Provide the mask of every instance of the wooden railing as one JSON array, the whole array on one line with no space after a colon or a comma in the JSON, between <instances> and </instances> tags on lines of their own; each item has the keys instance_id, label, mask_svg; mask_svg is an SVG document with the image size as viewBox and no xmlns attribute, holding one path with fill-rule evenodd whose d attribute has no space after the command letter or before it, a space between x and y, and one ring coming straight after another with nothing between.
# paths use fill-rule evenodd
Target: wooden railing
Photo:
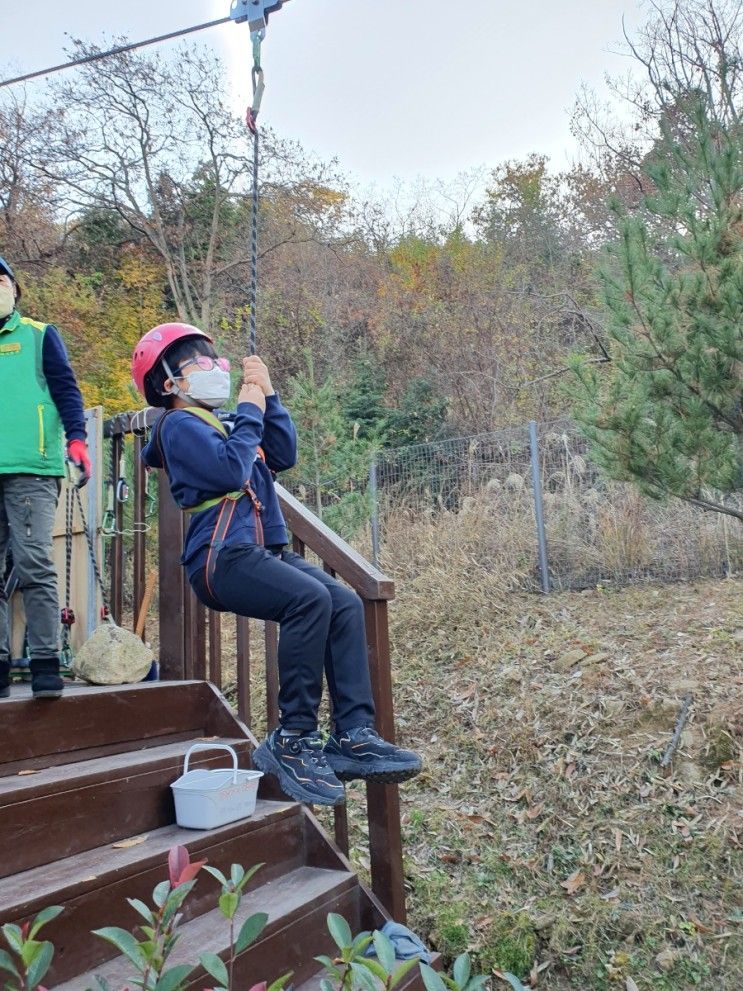
<instances>
[{"instance_id":1,"label":"wooden railing","mask_svg":"<svg viewBox=\"0 0 743 991\"><path fill-rule=\"evenodd\" d=\"M179 563L187 521L171 497L164 472L158 472L159 658L161 679L206 679L223 688L222 642L222 614L206 609L194 596ZM388 740L395 741L387 604L394 596L394 582L374 567L280 485L276 488L292 538L293 549L303 557L308 549L317 556L326 572L343 580L358 593L364 605L371 678L379 732ZM369 783L366 787L366 813L368 824L370 872L373 891L396 921L406 921L398 786ZM149 410L147 416L134 419L127 413L107 421L105 434L113 445L111 484L117 486L121 451L127 434L134 434L134 463L132 483L133 522L140 525L146 521L146 472L140 456L145 442L144 431L153 425L159 414ZM248 619L238 617L236 623L237 712L249 728L252 720L250 669L254 658L251 649ZM265 631L266 724L270 728L278 724L278 631L275 623L266 622ZM111 606L115 622L121 622L124 609L124 582L125 560L123 537L119 534L111 538ZM146 569L146 534L134 526L132 560L133 604L143 601ZM335 808L335 841L347 855L349 849L348 826L345 805ZM114 504L115 530L123 529L123 504Z\"/></svg>"}]
</instances>

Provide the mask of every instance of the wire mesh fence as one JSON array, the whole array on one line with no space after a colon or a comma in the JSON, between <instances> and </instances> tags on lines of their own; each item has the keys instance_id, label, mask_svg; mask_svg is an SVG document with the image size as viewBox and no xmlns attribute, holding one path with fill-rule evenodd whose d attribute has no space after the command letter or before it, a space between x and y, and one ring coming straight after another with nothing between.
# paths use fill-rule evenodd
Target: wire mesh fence
<instances>
[{"instance_id":1,"label":"wire mesh fence","mask_svg":"<svg viewBox=\"0 0 743 991\"><path fill-rule=\"evenodd\" d=\"M623 585L649 580L672 581L725 576L743 572L743 527L735 519L699 510L676 499L664 504L642 496L632 485L608 481L591 461L586 442L573 423L565 421L536 425L536 446L530 444L529 426L381 452L372 467L372 489L376 488L371 530L373 541L376 533L382 558L393 556L402 526L407 531L421 523L436 524L448 544L455 533L470 545L478 565L506 570L512 587L535 590L544 586L538 538L537 490L541 492L549 583L551 589L581 589L602 584ZM539 469L536 488L531 452Z\"/></svg>"}]
</instances>

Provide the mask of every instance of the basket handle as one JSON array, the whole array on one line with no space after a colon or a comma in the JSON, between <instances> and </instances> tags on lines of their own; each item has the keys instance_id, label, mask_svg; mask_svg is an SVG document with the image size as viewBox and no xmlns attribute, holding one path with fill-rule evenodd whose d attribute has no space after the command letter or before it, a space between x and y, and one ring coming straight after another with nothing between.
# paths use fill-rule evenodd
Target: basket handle
<instances>
[{"instance_id":1,"label":"basket handle","mask_svg":"<svg viewBox=\"0 0 743 991\"><path fill-rule=\"evenodd\" d=\"M238 759L235 751L230 745L215 743L196 743L191 746L186 754L184 764L184 775L189 771L189 762L192 752L199 750L207 750L218 749L225 750L231 754L233 763L233 784L237 783Z\"/></svg>"}]
</instances>

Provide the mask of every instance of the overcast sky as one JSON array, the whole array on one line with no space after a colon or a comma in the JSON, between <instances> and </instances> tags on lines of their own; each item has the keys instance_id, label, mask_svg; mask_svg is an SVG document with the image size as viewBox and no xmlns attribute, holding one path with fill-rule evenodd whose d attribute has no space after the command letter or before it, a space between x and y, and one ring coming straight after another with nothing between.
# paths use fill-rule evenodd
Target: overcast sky
<instances>
[{"instance_id":1,"label":"overcast sky","mask_svg":"<svg viewBox=\"0 0 743 991\"><path fill-rule=\"evenodd\" d=\"M549 155L555 169L569 165L577 153L569 131L569 111L581 82L600 88L604 73L626 71L627 59L617 54L622 38L622 16L630 30L643 20L638 0L334 0L287 0L283 9L272 15L264 51L267 86L262 115L282 136L294 138L324 158L336 156L343 168L362 184L388 185L394 178L451 177L460 171L524 156L533 151ZM13 5L12 18L3 18L0 75L4 77L63 61L69 35L108 45L115 34L137 40L227 15L230 0L126 0L117 4L93 0L42 0ZM229 67L230 101L243 108L249 88L250 47L247 26L228 24L190 37L217 50Z\"/></svg>"}]
</instances>

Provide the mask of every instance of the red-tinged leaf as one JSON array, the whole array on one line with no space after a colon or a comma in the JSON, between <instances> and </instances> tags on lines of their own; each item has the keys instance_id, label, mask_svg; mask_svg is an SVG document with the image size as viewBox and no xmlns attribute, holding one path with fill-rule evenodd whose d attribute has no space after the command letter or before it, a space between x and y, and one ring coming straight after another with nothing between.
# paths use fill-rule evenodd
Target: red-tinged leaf
<instances>
[{"instance_id":1,"label":"red-tinged leaf","mask_svg":"<svg viewBox=\"0 0 743 991\"><path fill-rule=\"evenodd\" d=\"M207 863L206 859L195 862L189 864L185 867L175 883L173 887L177 887L194 879L203 866Z\"/></svg>"},{"instance_id":2,"label":"red-tinged leaf","mask_svg":"<svg viewBox=\"0 0 743 991\"><path fill-rule=\"evenodd\" d=\"M30 921L22 922L21 928L22 940L27 940L30 928Z\"/></svg>"},{"instance_id":3,"label":"red-tinged leaf","mask_svg":"<svg viewBox=\"0 0 743 991\"><path fill-rule=\"evenodd\" d=\"M188 866L190 862L188 850L184 846L178 845L171 848L168 856L169 878L171 886L174 887L179 883L179 879L184 871Z\"/></svg>"},{"instance_id":4,"label":"red-tinged leaf","mask_svg":"<svg viewBox=\"0 0 743 991\"><path fill-rule=\"evenodd\" d=\"M254 985L248 991L267 991L267 982L265 981Z\"/></svg>"},{"instance_id":5,"label":"red-tinged leaf","mask_svg":"<svg viewBox=\"0 0 743 991\"><path fill-rule=\"evenodd\" d=\"M576 870L564 881L559 883L565 889L568 895L573 895L585 884L586 878L584 873L580 870Z\"/></svg>"}]
</instances>

